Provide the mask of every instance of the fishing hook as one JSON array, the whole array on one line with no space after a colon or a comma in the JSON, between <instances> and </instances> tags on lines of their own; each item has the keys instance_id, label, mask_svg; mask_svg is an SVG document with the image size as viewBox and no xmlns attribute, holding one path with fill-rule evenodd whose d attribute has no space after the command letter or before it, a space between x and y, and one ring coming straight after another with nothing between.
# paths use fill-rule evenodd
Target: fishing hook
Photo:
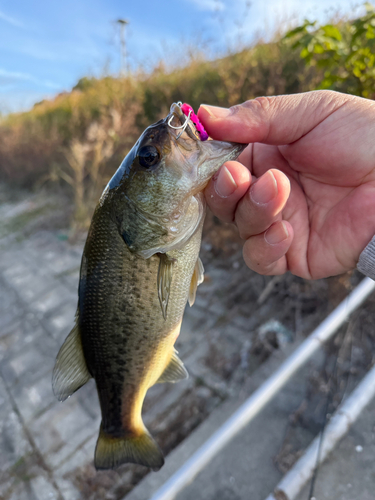
<instances>
[{"instance_id":1,"label":"fishing hook","mask_svg":"<svg viewBox=\"0 0 375 500\"><path fill-rule=\"evenodd\" d=\"M172 114L168 122L168 124L171 128L176 130L181 129L182 129L181 131L176 138L177 141L186 129L188 125L189 120L192 113L192 110L189 110L189 114L187 116L185 121L183 125L177 126L177 127L172 125L171 123L174 117L174 115Z\"/></svg>"}]
</instances>

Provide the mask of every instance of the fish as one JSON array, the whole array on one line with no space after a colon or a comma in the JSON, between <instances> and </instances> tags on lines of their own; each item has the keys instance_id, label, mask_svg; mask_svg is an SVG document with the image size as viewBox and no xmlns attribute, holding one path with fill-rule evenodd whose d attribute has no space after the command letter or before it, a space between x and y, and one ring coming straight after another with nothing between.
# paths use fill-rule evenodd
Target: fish
<instances>
[{"instance_id":1,"label":"fish","mask_svg":"<svg viewBox=\"0 0 375 500\"><path fill-rule=\"evenodd\" d=\"M115 468L125 463L136 463L158 471L164 463L163 452L142 422L142 405L148 389L155 384L167 382L173 383L187 378L188 374L174 347L179 332L186 303L194 304L197 286L203 281L203 266L199 257L203 224L206 208L203 190L212 176L226 161L236 159L247 145L213 140L201 141L193 123L182 111L180 105L173 103L168 115L145 130L125 158L102 193L93 215L82 257L78 290L78 303L74 326L58 352L52 378L53 391L59 401L64 401L93 377L95 381L100 404L102 419L95 451L94 463L97 470Z\"/></svg>"}]
</instances>

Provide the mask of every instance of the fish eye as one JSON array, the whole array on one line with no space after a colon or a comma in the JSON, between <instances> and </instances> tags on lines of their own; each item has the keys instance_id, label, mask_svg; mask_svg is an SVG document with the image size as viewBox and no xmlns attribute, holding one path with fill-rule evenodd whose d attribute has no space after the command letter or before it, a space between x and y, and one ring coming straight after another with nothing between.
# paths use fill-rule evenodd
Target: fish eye
<instances>
[{"instance_id":1,"label":"fish eye","mask_svg":"<svg viewBox=\"0 0 375 500\"><path fill-rule=\"evenodd\" d=\"M153 166L159 161L160 157L158 150L154 146L150 145L148 145L140 148L138 152L138 157L140 165L145 168L149 168Z\"/></svg>"}]
</instances>

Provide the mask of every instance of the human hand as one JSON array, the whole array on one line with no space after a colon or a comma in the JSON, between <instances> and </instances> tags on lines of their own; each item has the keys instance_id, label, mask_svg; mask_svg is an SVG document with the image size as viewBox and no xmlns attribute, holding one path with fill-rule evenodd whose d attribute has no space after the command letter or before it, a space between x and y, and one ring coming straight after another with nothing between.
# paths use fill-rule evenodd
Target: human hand
<instances>
[{"instance_id":1,"label":"human hand","mask_svg":"<svg viewBox=\"0 0 375 500\"><path fill-rule=\"evenodd\" d=\"M210 182L205 191L207 201L214 214L224 221L236 223L241 237L245 240L243 251L245 261L250 268L261 274L270 275L282 274L288 271L303 278L316 279L338 274L355 268L360 254L375 233L375 103L370 100L330 91L315 91L302 94L258 98L229 109L201 105L198 115L209 135L216 139L250 144L239 158L239 162L227 162Z\"/></svg>"}]
</instances>

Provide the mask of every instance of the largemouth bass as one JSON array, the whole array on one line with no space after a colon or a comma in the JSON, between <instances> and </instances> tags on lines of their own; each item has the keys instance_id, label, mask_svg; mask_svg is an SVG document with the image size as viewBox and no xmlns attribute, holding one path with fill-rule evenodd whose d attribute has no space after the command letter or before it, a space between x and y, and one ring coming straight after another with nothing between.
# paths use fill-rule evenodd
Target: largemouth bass
<instances>
[{"instance_id":1,"label":"largemouth bass","mask_svg":"<svg viewBox=\"0 0 375 500\"><path fill-rule=\"evenodd\" d=\"M147 390L156 383L178 381L187 377L187 372L173 347L179 333L183 314L187 301L193 304L197 286L203 279L203 267L198 256L205 213L205 204L202 191L211 177L224 162L237 158L246 145L210 140L202 142L197 135L192 122L183 114L179 105L173 103L169 116L146 129L122 163L104 190L94 213L83 252L80 275L76 324L58 353L53 375L53 390L59 400L63 401L93 377L96 383L101 408L102 420L95 452L95 465L97 469L113 468L127 462L141 464L157 470L165 463L162 452L143 424L141 410Z\"/></svg>"}]
</instances>

